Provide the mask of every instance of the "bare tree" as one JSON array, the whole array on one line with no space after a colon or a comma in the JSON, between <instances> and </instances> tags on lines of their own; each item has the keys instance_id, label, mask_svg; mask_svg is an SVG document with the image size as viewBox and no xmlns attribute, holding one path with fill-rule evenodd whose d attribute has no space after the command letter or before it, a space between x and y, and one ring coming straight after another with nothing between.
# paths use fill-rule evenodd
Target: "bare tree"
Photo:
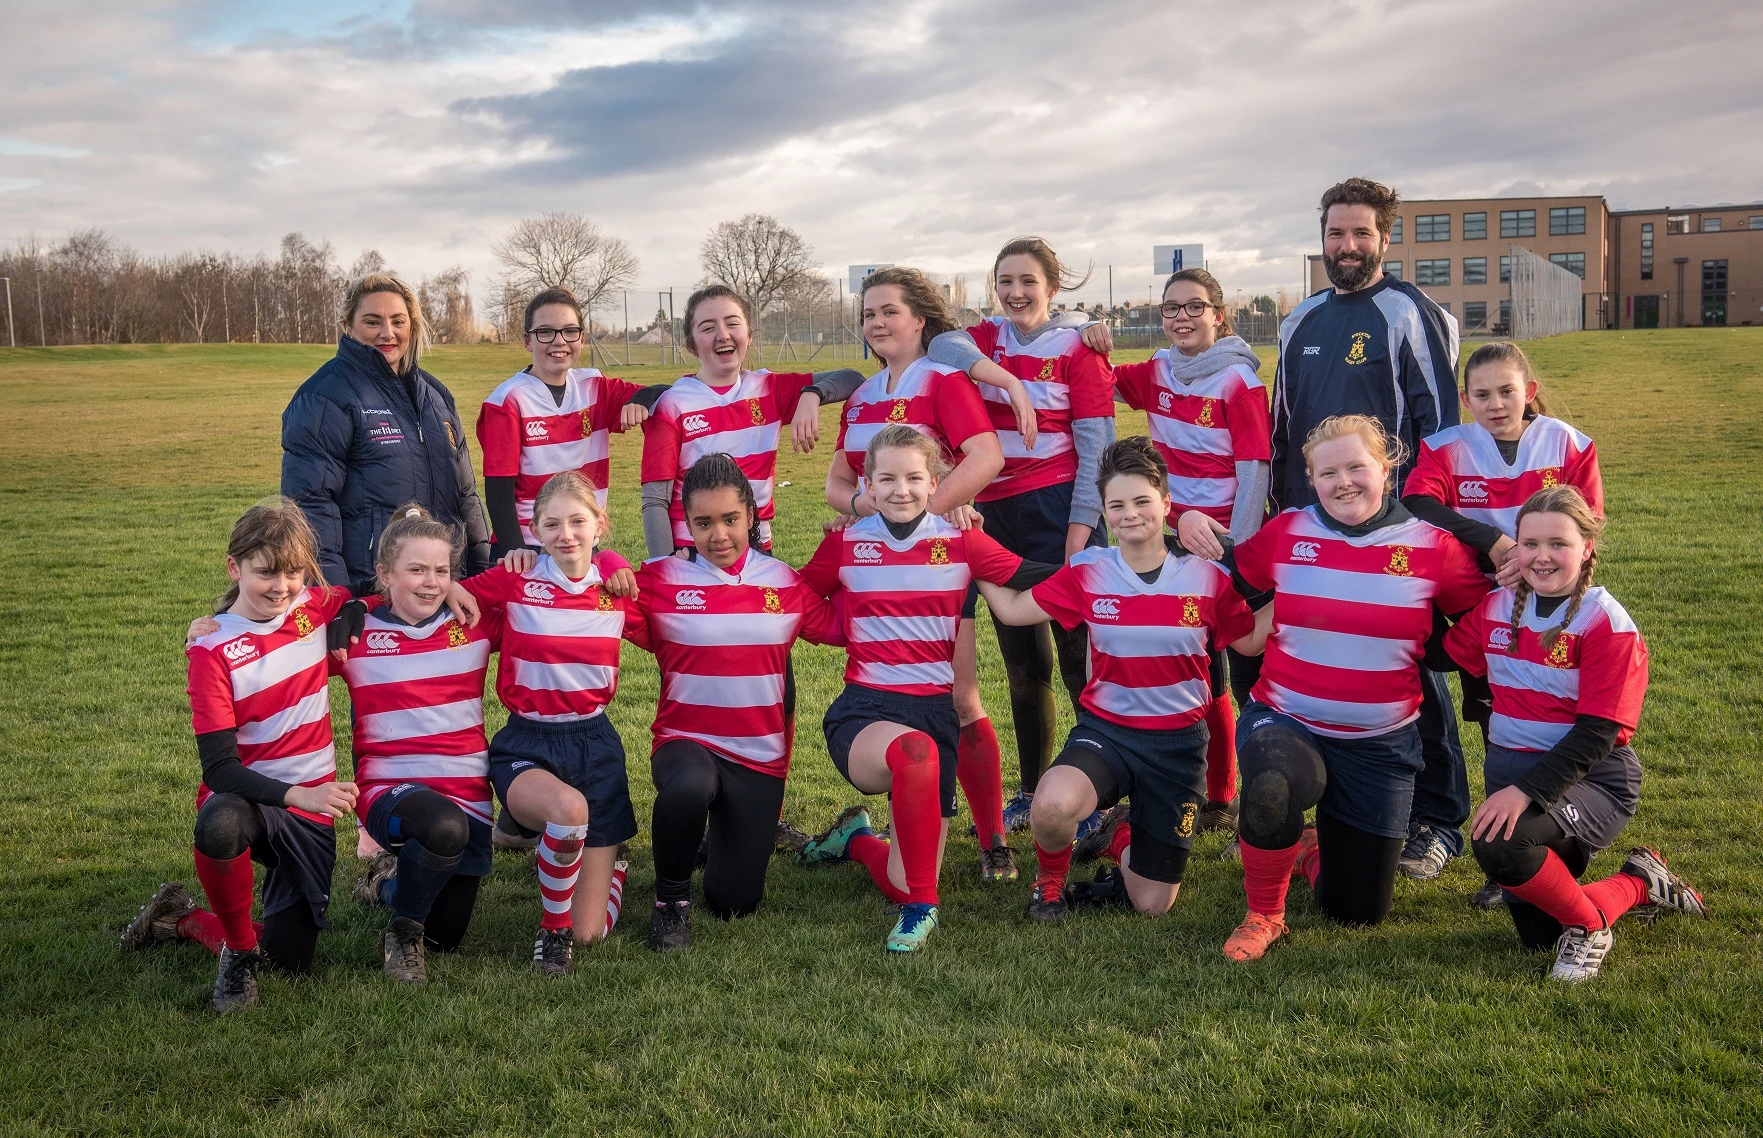
<instances>
[{"instance_id":1,"label":"bare tree","mask_svg":"<svg viewBox=\"0 0 1763 1138\"><path fill-rule=\"evenodd\" d=\"M174 259L169 267L180 303L180 320L188 325L196 342L205 342L208 327L221 303L221 283L225 269L219 258L209 253L199 254L183 254Z\"/></svg>"},{"instance_id":2,"label":"bare tree","mask_svg":"<svg viewBox=\"0 0 1763 1138\"><path fill-rule=\"evenodd\" d=\"M700 246L700 259L706 282L725 283L748 298L758 315L764 315L793 288L800 287L804 279L815 277L811 249L799 234L770 215L751 213L736 221L719 223Z\"/></svg>"},{"instance_id":3,"label":"bare tree","mask_svg":"<svg viewBox=\"0 0 1763 1138\"><path fill-rule=\"evenodd\" d=\"M352 264L348 275L350 280L355 280L367 275L374 274L389 273L384 256L378 249L369 249L363 251Z\"/></svg>"},{"instance_id":4,"label":"bare tree","mask_svg":"<svg viewBox=\"0 0 1763 1138\"><path fill-rule=\"evenodd\" d=\"M469 273L461 266L452 266L433 276L424 279L418 289L418 298L431 335L435 342L444 343L467 342L474 338L475 320L469 288Z\"/></svg>"},{"instance_id":5,"label":"bare tree","mask_svg":"<svg viewBox=\"0 0 1763 1138\"><path fill-rule=\"evenodd\" d=\"M551 286L570 290L585 310L597 310L608 293L627 287L636 279L639 261L626 241L606 233L586 217L571 213L553 212L519 221L492 250L503 268L502 283L506 302L524 298Z\"/></svg>"}]
</instances>

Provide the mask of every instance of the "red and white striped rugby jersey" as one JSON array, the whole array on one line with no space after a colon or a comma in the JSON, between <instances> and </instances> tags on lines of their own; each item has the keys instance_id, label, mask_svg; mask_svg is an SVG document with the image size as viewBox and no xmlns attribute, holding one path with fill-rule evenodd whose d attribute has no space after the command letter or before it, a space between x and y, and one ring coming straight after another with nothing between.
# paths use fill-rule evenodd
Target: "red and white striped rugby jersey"
<instances>
[{"instance_id":1,"label":"red and white striped rugby jersey","mask_svg":"<svg viewBox=\"0 0 1763 1138\"><path fill-rule=\"evenodd\" d=\"M1005 458L1003 470L976 499L990 501L1072 480L1078 471L1072 421L1079 418L1113 417L1112 374L1106 358L1083 344L1079 328L1053 328L1042 332L1031 343L1021 344L1008 317L991 317L968 329L978 350L1023 380L1032 405L1036 408L1039 436L1032 453L1024 447L1006 392L986 385L980 389L993 426L999 436Z\"/></svg>"},{"instance_id":2,"label":"red and white striped rugby jersey","mask_svg":"<svg viewBox=\"0 0 1763 1138\"><path fill-rule=\"evenodd\" d=\"M1616 744L1628 743L1638 725L1648 681L1648 651L1631 616L1603 587L1588 588L1580 609L1551 650L1543 648L1544 634L1558 626L1566 604L1546 618L1537 616L1535 595L1529 596L1518 634L1512 634L1511 621L1515 595L1511 589L1498 588L1448 632L1445 645L1453 659L1473 675L1487 675L1494 699L1489 731L1491 742L1514 750L1543 752L1552 748L1567 734L1578 714L1598 716L1623 725Z\"/></svg>"},{"instance_id":3,"label":"red and white striped rugby jersey","mask_svg":"<svg viewBox=\"0 0 1763 1138\"><path fill-rule=\"evenodd\" d=\"M1176 730L1202 720L1211 702L1209 653L1253 631L1254 617L1235 589L1229 574L1215 563L1193 556L1167 555L1156 583L1147 583L1126 565L1118 547L1086 548L1030 593L1041 608L1066 628L1089 625L1089 680L1079 700L1083 706L1106 721L1142 730Z\"/></svg>"},{"instance_id":4,"label":"red and white striped rugby jersey","mask_svg":"<svg viewBox=\"0 0 1763 1138\"><path fill-rule=\"evenodd\" d=\"M620 645L628 622L641 616L627 611L626 601L603 590L599 558L581 580L569 580L548 554L540 554L532 570L518 575L498 566L460 583L483 605L485 617L500 613L502 624L496 689L499 700L513 714L542 722L574 722L600 715L617 690Z\"/></svg>"},{"instance_id":5,"label":"red and white striped rugby jersey","mask_svg":"<svg viewBox=\"0 0 1763 1138\"><path fill-rule=\"evenodd\" d=\"M215 616L221 628L188 646L188 690L195 734L236 729L240 762L257 773L291 785L315 786L337 780L327 681L325 626L351 595L340 586L303 589L282 617L259 623L228 612ZM292 810L301 817L328 825L333 820L327 815ZM204 783L198 790L198 808L211 793Z\"/></svg>"},{"instance_id":6,"label":"red and white striped rugby jersey","mask_svg":"<svg viewBox=\"0 0 1763 1138\"><path fill-rule=\"evenodd\" d=\"M974 382L959 369L938 365L923 357L908 365L891 392L889 369L884 368L868 379L846 401L836 448L837 454L861 480L868 444L883 427L896 424L907 425L939 442L950 465L959 461L961 447L973 436L994 432L985 404Z\"/></svg>"},{"instance_id":7,"label":"red and white striped rugby jersey","mask_svg":"<svg viewBox=\"0 0 1763 1138\"><path fill-rule=\"evenodd\" d=\"M1434 605L1448 614L1465 612L1484 596L1487 584L1468 548L1446 532L1413 517L1355 538L1337 533L1317 517L1318 506L1286 510L1235 549L1236 569L1253 588L1275 590L1275 617L1253 698L1304 723L1318 734L1337 738L1374 737L1397 729L1418 718L1421 695L1418 666L1432 628Z\"/></svg>"},{"instance_id":8,"label":"red and white striped rugby jersey","mask_svg":"<svg viewBox=\"0 0 1763 1138\"><path fill-rule=\"evenodd\" d=\"M656 402L646 423L640 479L644 482L672 481L670 512L676 549L694 545L684 515L682 492L684 475L700 457L713 453L729 453L748 477L757 503L762 548L770 550L777 451L781 424L793 418L798 398L814 377L807 373L776 373L745 370L733 385L719 392L694 375L677 380Z\"/></svg>"},{"instance_id":9,"label":"red and white striped rugby jersey","mask_svg":"<svg viewBox=\"0 0 1763 1138\"><path fill-rule=\"evenodd\" d=\"M363 817L382 793L401 783L419 783L451 798L470 815L488 824L492 819L483 702L484 680L500 620L487 614L475 628L466 628L445 606L425 623L414 626L387 618L384 607L368 612L363 633L338 669L348 684L354 715L353 740L355 779L361 792L356 814Z\"/></svg>"},{"instance_id":10,"label":"red and white striped rugby jersey","mask_svg":"<svg viewBox=\"0 0 1763 1138\"><path fill-rule=\"evenodd\" d=\"M1604 516L1602 481L1593 441L1570 425L1552 417L1540 416L1531 421L1521 437L1514 462L1507 465L1492 434L1473 420L1433 434L1421 441L1416 463L1403 488L1403 495L1420 494L1433 497L1463 516L1493 526L1513 538L1518 511L1532 494L1560 484L1578 487L1596 516Z\"/></svg>"},{"instance_id":11,"label":"red and white striped rugby jersey","mask_svg":"<svg viewBox=\"0 0 1763 1138\"><path fill-rule=\"evenodd\" d=\"M638 602L644 621L627 632L627 639L655 654L661 674L660 696L652 730L655 747L673 739L692 740L737 763L781 778L788 772L790 737L784 711L784 678L792 645L798 636L824 643L838 622L831 605L804 585L795 570L784 563L750 548L741 564L725 572L705 560L665 556L645 561L638 572Z\"/></svg>"},{"instance_id":12,"label":"red and white striped rugby jersey","mask_svg":"<svg viewBox=\"0 0 1763 1138\"><path fill-rule=\"evenodd\" d=\"M845 682L908 695L945 695L952 692L954 643L963 600L971 579L1003 584L1017 573L1022 561L977 528L963 531L936 515L926 514L909 537L894 539L881 514L868 516L826 536L800 575L815 593L827 598L840 588L848 655Z\"/></svg>"},{"instance_id":13,"label":"red and white striped rugby jersey","mask_svg":"<svg viewBox=\"0 0 1763 1138\"><path fill-rule=\"evenodd\" d=\"M1170 370L1168 348L1142 363L1115 366L1115 385L1128 406L1147 412L1151 440L1168 465L1172 518L1192 508L1228 526L1237 491L1236 462L1270 459L1271 438L1270 415L1265 385L1253 371L1236 364L1191 384L1175 379Z\"/></svg>"},{"instance_id":14,"label":"red and white striped rugby jersey","mask_svg":"<svg viewBox=\"0 0 1763 1138\"><path fill-rule=\"evenodd\" d=\"M546 480L559 472L578 471L593 481L601 507L606 504L609 473L609 432L619 430L620 412L640 388L623 380L605 377L597 369L571 369L566 376L564 400L560 406L543 380L528 371L518 372L498 386L484 401L475 428L483 452L484 477L516 477L515 496L523 544L538 546L532 527L534 499Z\"/></svg>"}]
</instances>

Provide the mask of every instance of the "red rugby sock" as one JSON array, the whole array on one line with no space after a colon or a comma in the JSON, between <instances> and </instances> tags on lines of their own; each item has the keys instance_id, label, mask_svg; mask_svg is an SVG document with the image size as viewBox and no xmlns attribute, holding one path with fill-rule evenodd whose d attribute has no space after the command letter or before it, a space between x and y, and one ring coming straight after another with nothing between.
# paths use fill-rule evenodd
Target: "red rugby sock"
<instances>
[{"instance_id":1,"label":"red rugby sock","mask_svg":"<svg viewBox=\"0 0 1763 1138\"><path fill-rule=\"evenodd\" d=\"M1217 698L1208 706L1204 720L1209 732L1206 761L1206 796L1211 801L1221 803L1229 802L1237 794L1237 765L1234 739L1235 727L1235 714L1229 694Z\"/></svg>"},{"instance_id":2,"label":"red rugby sock","mask_svg":"<svg viewBox=\"0 0 1763 1138\"><path fill-rule=\"evenodd\" d=\"M1131 832L1130 823L1122 822L1116 828L1105 852L1106 856L1119 863L1130 845L1131 839Z\"/></svg>"},{"instance_id":3,"label":"red rugby sock","mask_svg":"<svg viewBox=\"0 0 1763 1138\"><path fill-rule=\"evenodd\" d=\"M1282 917L1285 910L1286 898L1298 851L1298 844L1279 850L1262 850L1242 840L1240 847L1244 876L1244 886L1249 910L1270 917Z\"/></svg>"},{"instance_id":4,"label":"red rugby sock","mask_svg":"<svg viewBox=\"0 0 1763 1138\"><path fill-rule=\"evenodd\" d=\"M1619 872L1605 879L1583 886L1583 893L1598 909L1607 923L1612 924L1632 908L1647 903L1648 893L1646 882L1630 874Z\"/></svg>"},{"instance_id":5,"label":"red rugby sock","mask_svg":"<svg viewBox=\"0 0 1763 1138\"><path fill-rule=\"evenodd\" d=\"M1005 835L1002 816L1003 796L1000 747L991 720L983 717L961 728L958 749L957 777L973 817L980 846L989 849L995 839Z\"/></svg>"},{"instance_id":6,"label":"red rugby sock","mask_svg":"<svg viewBox=\"0 0 1763 1138\"><path fill-rule=\"evenodd\" d=\"M869 871L878 888L891 903L904 903L907 899L907 893L893 884L889 876L888 865L890 845L869 832L854 836L849 842L847 853L851 860L859 862Z\"/></svg>"},{"instance_id":7,"label":"red rugby sock","mask_svg":"<svg viewBox=\"0 0 1763 1138\"><path fill-rule=\"evenodd\" d=\"M1072 848L1068 843L1056 852L1049 852L1036 841L1035 846L1038 867L1035 885L1048 885L1051 889L1043 889L1043 896L1058 897L1067 878L1072 857Z\"/></svg>"},{"instance_id":8,"label":"red rugby sock","mask_svg":"<svg viewBox=\"0 0 1763 1138\"><path fill-rule=\"evenodd\" d=\"M937 904L937 858L941 829L939 756L935 742L923 732L909 731L895 738L886 748L885 759L893 780L889 794L894 842L898 843L906 880L908 902Z\"/></svg>"},{"instance_id":9,"label":"red rugby sock","mask_svg":"<svg viewBox=\"0 0 1763 1138\"><path fill-rule=\"evenodd\" d=\"M224 945L238 951L256 948L258 941L256 930L251 920L254 882L251 859L247 852L225 861L210 858L196 850L194 856L197 876L203 887L213 912L221 927Z\"/></svg>"},{"instance_id":10,"label":"red rugby sock","mask_svg":"<svg viewBox=\"0 0 1763 1138\"><path fill-rule=\"evenodd\" d=\"M1591 931L1604 928L1607 923L1597 904L1590 898L1561 858L1552 850L1545 850L1543 865L1531 879L1519 885L1504 885L1506 891L1542 910L1563 925L1584 927Z\"/></svg>"}]
</instances>

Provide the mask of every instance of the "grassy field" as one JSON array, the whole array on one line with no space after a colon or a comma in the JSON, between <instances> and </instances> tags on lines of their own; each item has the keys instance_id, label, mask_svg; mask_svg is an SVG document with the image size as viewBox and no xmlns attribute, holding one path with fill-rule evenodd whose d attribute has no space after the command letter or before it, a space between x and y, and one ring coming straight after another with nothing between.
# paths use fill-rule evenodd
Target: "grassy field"
<instances>
[{"instance_id":1,"label":"grassy field","mask_svg":"<svg viewBox=\"0 0 1763 1138\"><path fill-rule=\"evenodd\" d=\"M220 1021L206 1009L214 959L191 944L124 956L115 933L161 880L193 880L188 843L197 770L183 691L182 628L223 587L222 552L231 521L279 479L278 416L293 388L331 353L315 346L139 347L0 351L0 625L0 724L7 792L0 800L0 1130L10 1133L747 1133L1732 1134L1763 1132L1763 858L1758 837L1763 801L1763 504L1763 329L1578 334L1535 344L1533 354L1563 413L1598 439L1613 518L1598 575L1635 615L1651 646L1654 678L1638 743L1647 771L1641 811L1625 838L1660 846L1709 899L1716 919L1621 925L1604 978L1573 990L1544 980L1547 959L1520 953L1506 918L1464 905L1481 880L1466 858L1432 884L1400 883L1393 919L1371 932L1330 927L1295 887L1292 936L1257 966L1230 964L1217 949L1244 909L1240 874L1203 838L1174 913L1155 923L1122 913L1033 928L1022 917L1028 885L981 886L971 838L954 839L944 880L945 925L920 957L887 959L882 903L856 866L808 872L778 860L761 914L729 925L699 918L695 951L658 959L643 944L651 873L643 836L635 844L630 919L559 983L526 972L538 896L525 862L500 856L462 955L435 958L426 990L396 990L380 976L376 942L385 918L347 900L356 867L344 857L314 977L265 980L263 1009ZM811 829L855 797L828 763L817 721L838 687L839 654L804 646L797 657L803 719L786 812ZM817 539L828 436L819 455L781 459L780 554L799 564ZM657 693L653 660L630 648L613 714L630 751L639 818L648 823L647 718ZM508 347L438 349L425 360L467 411L520 361ZM615 445L615 545L633 559L640 551L634 438ZM987 700L1008 743L1001 667L984 634ZM334 718L346 742L346 701L338 687Z\"/></svg>"}]
</instances>

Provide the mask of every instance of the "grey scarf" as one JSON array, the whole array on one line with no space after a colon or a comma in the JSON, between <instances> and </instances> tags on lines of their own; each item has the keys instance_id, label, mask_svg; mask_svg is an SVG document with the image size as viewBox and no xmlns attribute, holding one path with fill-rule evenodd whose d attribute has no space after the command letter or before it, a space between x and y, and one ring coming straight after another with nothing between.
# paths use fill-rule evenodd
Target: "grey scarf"
<instances>
[{"instance_id":1,"label":"grey scarf","mask_svg":"<svg viewBox=\"0 0 1763 1138\"><path fill-rule=\"evenodd\" d=\"M1189 357L1172 348L1168 351L1168 361L1171 373L1180 383L1189 384L1215 374L1233 365L1239 364L1256 373L1262 362L1243 338L1232 335L1220 339L1211 347L1197 356Z\"/></svg>"}]
</instances>

